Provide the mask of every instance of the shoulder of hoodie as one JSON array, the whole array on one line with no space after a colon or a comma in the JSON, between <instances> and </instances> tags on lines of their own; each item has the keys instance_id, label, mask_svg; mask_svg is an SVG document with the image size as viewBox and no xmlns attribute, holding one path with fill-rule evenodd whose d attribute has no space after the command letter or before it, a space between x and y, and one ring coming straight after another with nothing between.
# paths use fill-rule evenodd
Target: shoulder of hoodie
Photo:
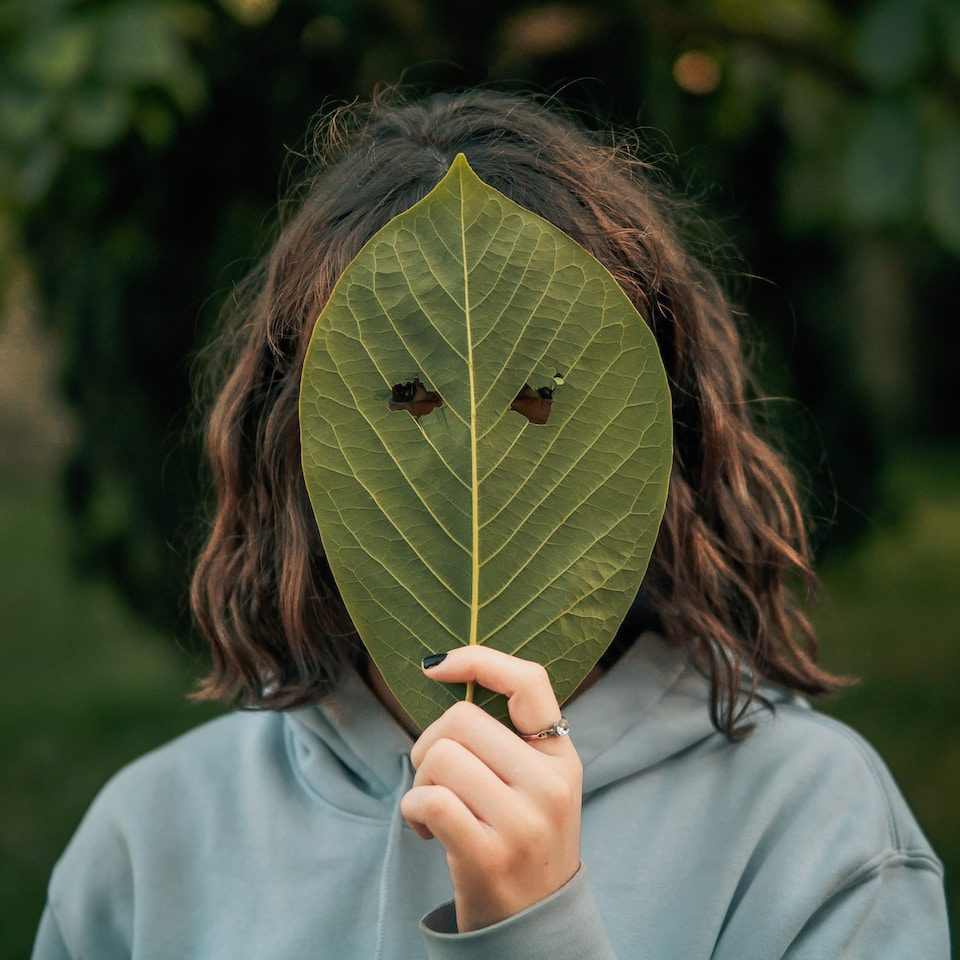
<instances>
[{"instance_id":1,"label":"shoulder of hoodie","mask_svg":"<svg viewBox=\"0 0 960 960\"><path fill-rule=\"evenodd\" d=\"M262 799L264 791L284 791L293 776L287 752L282 714L271 711L235 711L206 722L134 760L115 773L98 792L52 871L48 888L48 905L64 938L74 945L74 956L123 955L100 947L106 942L129 943L134 906L135 876L144 870L155 872L147 883L154 883L180 858L196 856L212 838L235 829L252 797Z\"/></svg>"},{"instance_id":2,"label":"shoulder of hoodie","mask_svg":"<svg viewBox=\"0 0 960 960\"><path fill-rule=\"evenodd\" d=\"M128 854L129 837L140 829L160 830L175 821L195 819L204 810L231 809L240 789L291 776L284 737L283 715L273 711L234 711L204 723L133 760L111 776L95 796L54 871L53 882L72 862L97 850L98 857L111 849L118 855Z\"/></svg>"},{"instance_id":3,"label":"shoulder of hoodie","mask_svg":"<svg viewBox=\"0 0 960 960\"><path fill-rule=\"evenodd\" d=\"M861 845L865 869L898 865L930 870L943 876L943 865L933 851L883 759L863 736L843 722L817 711L803 696L764 685L759 690L773 702L773 710L763 706L750 714L755 726L743 742L731 747L778 794L788 815L796 817L799 806L805 806L824 834L835 832L835 840L851 848Z\"/></svg>"},{"instance_id":4,"label":"shoulder of hoodie","mask_svg":"<svg viewBox=\"0 0 960 960\"><path fill-rule=\"evenodd\" d=\"M263 778L270 766L288 766L282 712L264 710L235 710L201 724L139 757L123 767L109 779L93 804L125 806L137 800L153 803L174 800L187 806L204 795L234 789L240 782Z\"/></svg>"}]
</instances>

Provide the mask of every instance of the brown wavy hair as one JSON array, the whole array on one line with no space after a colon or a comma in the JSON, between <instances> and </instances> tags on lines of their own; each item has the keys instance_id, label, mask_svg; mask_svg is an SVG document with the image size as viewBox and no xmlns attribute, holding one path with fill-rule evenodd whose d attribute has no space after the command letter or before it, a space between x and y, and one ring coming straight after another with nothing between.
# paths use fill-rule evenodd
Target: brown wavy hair
<instances>
[{"instance_id":1,"label":"brown wavy hair","mask_svg":"<svg viewBox=\"0 0 960 960\"><path fill-rule=\"evenodd\" d=\"M759 436L748 401L750 384L733 310L717 279L682 243L681 206L660 187L655 172L630 150L590 134L573 119L533 97L474 91L407 101L395 90L368 104L335 110L321 120L305 154L309 170L282 206L276 242L225 307L222 334L199 357L216 395L204 427L217 504L208 540L200 553L191 586L191 609L212 651L212 669L194 697L227 698L244 707L282 709L317 700L331 689L346 662L363 663L363 652L328 567L304 484L299 445L298 392L302 363L313 325L340 274L372 234L431 190L462 151L480 178L574 238L611 271L656 335L669 380L675 430L674 463L665 516L637 605L671 642L687 646L710 681L710 713L714 726L731 739L741 739L750 726L737 724L756 697L760 678L816 696L852 682L818 667L816 636L794 593L817 586L794 479L783 458Z\"/></svg>"}]
</instances>

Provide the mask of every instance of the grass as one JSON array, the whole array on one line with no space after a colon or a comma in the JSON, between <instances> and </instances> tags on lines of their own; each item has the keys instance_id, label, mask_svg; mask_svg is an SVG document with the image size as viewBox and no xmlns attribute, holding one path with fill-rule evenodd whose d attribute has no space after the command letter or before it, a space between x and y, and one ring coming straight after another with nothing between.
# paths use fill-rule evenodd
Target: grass
<instances>
[{"instance_id":1,"label":"grass","mask_svg":"<svg viewBox=\"0 0 960 960\"><path fill-rule=\"evenodd\" d=\"M7 660L0 700L0 864L0 959L28 957L50 870L96 791L124 763L216 713L190 704L183 699L199 666L169 638L154 634L126 611L106 585L78 582L66 568L65 523L53 483L22 478L0 484L0 580L4 615L3 650ZM820 707L858 729L883 755L936 851L946 863L955 943L960 915L960 726L957 722L956 693L960 672L960 461L927 457L904 463L892 476L891 497L903 505L898 522L879 527L856 551L833 561L824 572L825 598L815 609L826 667L863 677L861 686Z\"/></svg>"}]
</instances>

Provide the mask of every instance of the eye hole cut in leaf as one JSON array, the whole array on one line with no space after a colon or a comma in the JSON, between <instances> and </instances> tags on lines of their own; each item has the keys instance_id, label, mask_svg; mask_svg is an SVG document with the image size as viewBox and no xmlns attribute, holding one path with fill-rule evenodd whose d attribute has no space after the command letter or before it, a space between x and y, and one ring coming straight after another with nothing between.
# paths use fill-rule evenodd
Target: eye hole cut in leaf
<instances>
[{"instance_id":1,"label":"eye hole cut in leaf","mask_svg":"<svg viewBox=\"0 0 960 960\"><path fill-rule=\"evenodd\" d=\"M534 391L528 384L524 385L511 404L510 409L523 414L532 424L547 424L551 409L555 387L543 386Z\"/></svg>"},{"instance_id":2,"label":"eye hole cut in leaf","mask_svg":"<svg viewBox=\"0 0 960 960\"><path fill-rule=\"evenodd\" d=\"M610 273L572 238L480 180L460 153L435 189L371 237L341 275L313 330L301 375L300 416L303 474L330 566L353 623L391 690L415 722L424 728L458 699L469 698L500 719L507 719L505 698L473 685L440 685L419 669L423 655L480 643L545 665L561 705L575 690L608 646L642 583L663 514L672 457L671 401L654 335Z\"/></svg>"},{"instance_id":3,"label":"eye hole cut in leaf","mask_svg":"<svg viewBox=\"0 0 960 960\"><path fill-rule=\"evenodd\" d=\"M417 376L411 381L394 384L391 389L391 397L388 408L392 411L405 410L415 418L428 414L438 406L442 405L442 399L437 392L427 390Z\"/></svg>"}]
</instances>

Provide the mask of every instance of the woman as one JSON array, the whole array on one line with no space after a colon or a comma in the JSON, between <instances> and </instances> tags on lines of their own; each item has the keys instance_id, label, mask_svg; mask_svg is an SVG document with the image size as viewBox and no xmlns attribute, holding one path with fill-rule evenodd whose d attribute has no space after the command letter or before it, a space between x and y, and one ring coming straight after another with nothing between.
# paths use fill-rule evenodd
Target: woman
<instances>
[{"instance_id":1,"label":"woman","mask_svg":"<svg viewBox=\"0 0 960 960\"><path fill-rule=\"evenodd\" d=\"M312 177L262 268L255 272L213 355L225 359L222 386L209 418L207 437L218 501L216 519L193 578L192 607L213 651L213 669L198 694L259 709L219 718L131 765L104 787L54 872L34 955L36 959L201 957L340 958L655 958L948 957L942 869L879 757L853 731L814 712L801 694L821 695L846 683L817 666L814 633L788 589L792 581L815 583L792 475L752 426L746 402L747 376L730 307L714 278L681 247L668 202L652 186L643 165L621 150L602 148L576 125L527 99L476 92L413 103L377 102L363 115L335 115ZM506 696L516 734L469 703L456 704L421 734L406 716L356 638L324 558L301 472L297 408L299 376L313 324L342 270L377 230L430 191L461 151L481 179L565 231L608 268L652 327L665 363L674 403L675 459L666 513L643 589L611 648L564 708L571 736L560 736L560 708L541 666L476 646L428 656L423 669L440 683L475 681Z\"/></svg>"}]
</instances>

